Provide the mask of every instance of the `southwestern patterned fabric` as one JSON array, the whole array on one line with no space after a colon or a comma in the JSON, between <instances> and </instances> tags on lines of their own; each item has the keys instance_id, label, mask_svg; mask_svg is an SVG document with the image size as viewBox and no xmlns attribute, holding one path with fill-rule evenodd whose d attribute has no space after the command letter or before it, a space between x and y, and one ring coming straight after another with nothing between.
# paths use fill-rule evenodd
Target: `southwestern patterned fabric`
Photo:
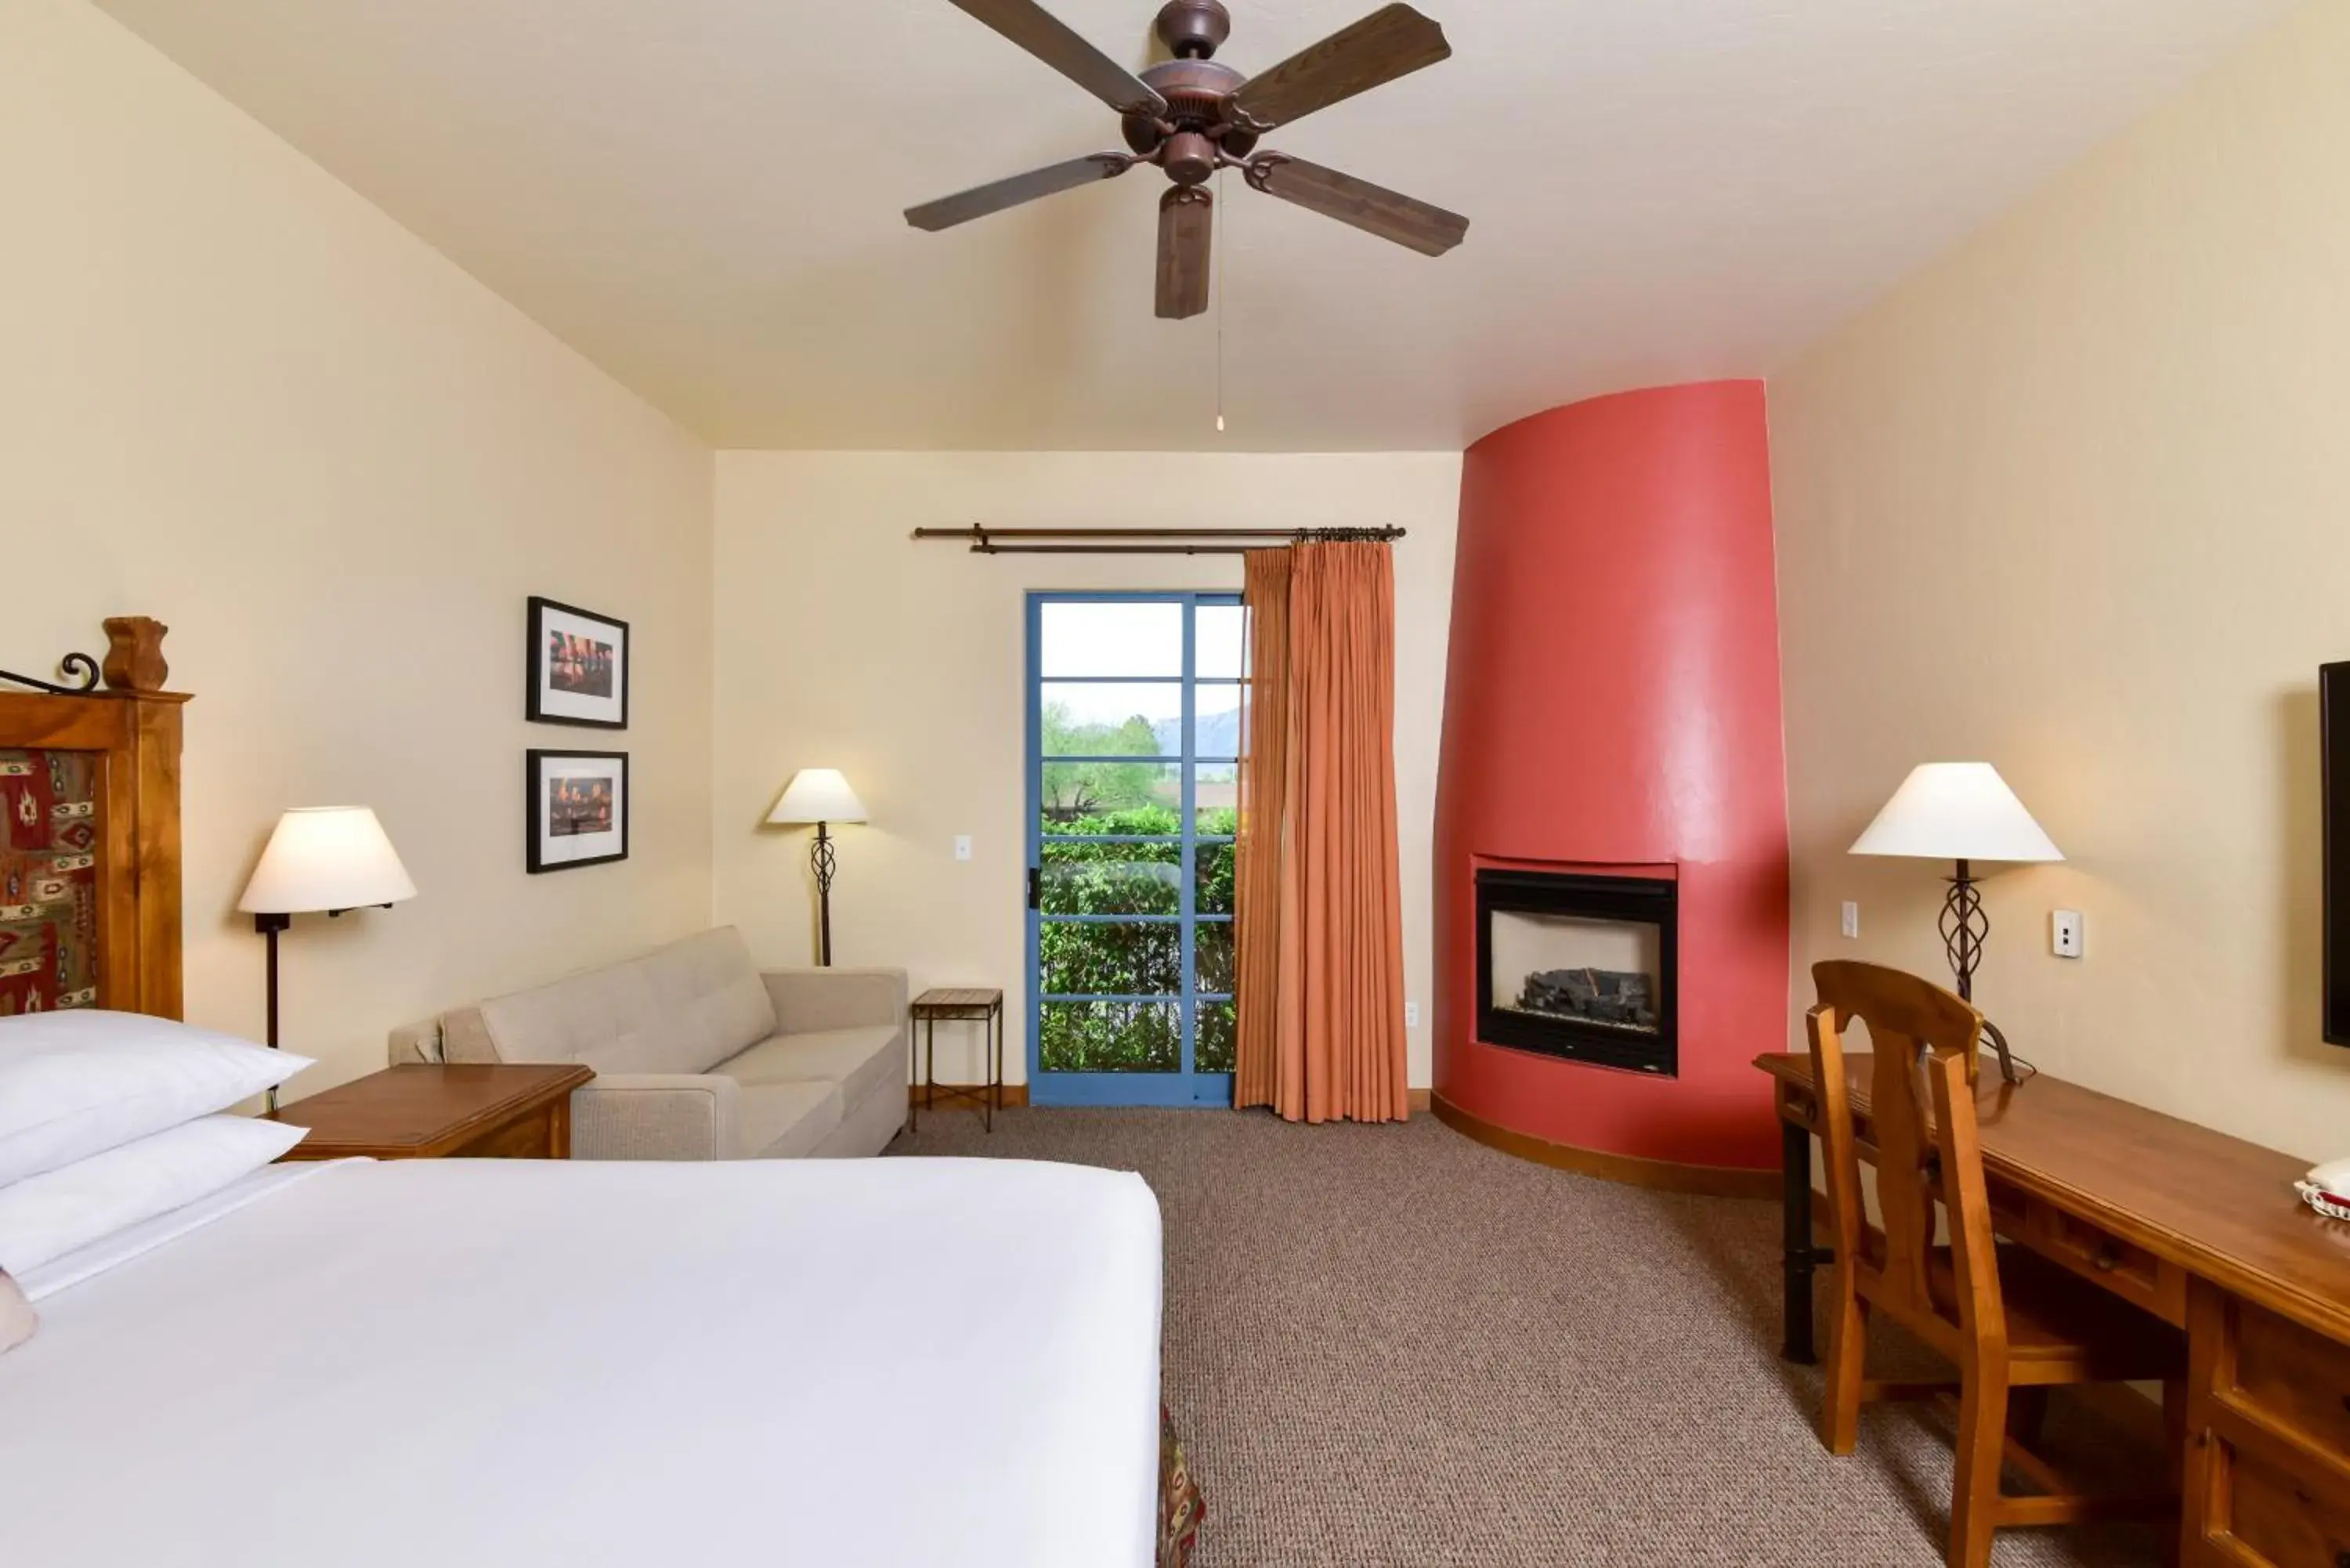
<instances>
[{"instance_id":1,"label":"southwestern patterned fabric","mask_svg":"<svg viewBox=\"0 0 2350 1568\"><path fill-rule=\"evenodd\" d=\"M1201 1492L1190 1476L1182 1448L1166 1407L1161 1404L1159 1568L1186 1568L1193 1551L1199 1524L1205 1512Z\"/></svg>"},{"instance_id":2,"label":"southwestern patterned fabric","mask_svg":"<svg viewBox=\"0 0 2350 1568\"><path fill-rule=\"evenodd\" d=\"M99 971L98 783L104 754L88 752L0 749L0 1015L97 1004Z\"/></svg>"}]
</instances>

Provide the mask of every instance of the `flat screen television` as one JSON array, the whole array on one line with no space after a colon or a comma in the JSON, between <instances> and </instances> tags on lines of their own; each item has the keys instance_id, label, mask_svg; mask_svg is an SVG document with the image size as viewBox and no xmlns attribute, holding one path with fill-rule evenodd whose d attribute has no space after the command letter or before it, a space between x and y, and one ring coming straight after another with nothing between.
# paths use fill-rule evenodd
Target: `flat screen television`
<instances>
[{"instance_id":1,"label":"flat screen television","mask_svg":"<svg viewBox=\"0 0 2350 1568\"><path fill-rule=\"evenodd\" d=\"M2326 1042L2350 1047L2350 661L2322 665L2320 671L2324 913L2323 921L2324 969L2323 1030Z\"/></svg>"}]
</instances>

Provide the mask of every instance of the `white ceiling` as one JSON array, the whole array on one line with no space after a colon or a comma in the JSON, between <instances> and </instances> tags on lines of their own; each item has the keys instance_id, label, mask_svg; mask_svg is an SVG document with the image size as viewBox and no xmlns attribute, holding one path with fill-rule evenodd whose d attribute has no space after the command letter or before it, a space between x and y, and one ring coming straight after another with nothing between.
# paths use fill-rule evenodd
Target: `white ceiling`
<instances>
[{"instance_id":1,"label":"white ceiling","mask_svg":"<svg viewBox=\"0 0 2350 1568\"><path fill-rule=\"evenodd\" d=\"M1705 376L1763 373L2290 8L2291 0L1419 0L1448 29L1455 57L1268 137L1280 147L1470 215L1468 240L1432 261L1231 183L1223 309L1184 323L1152 317L1152 252L1160 176L1150 169L937 235L907 228L903 206L1119 141L1109 110L941 0L99 0L108 10L687 426L723 447L1452 449L1512 419L1591 393ZM1238 0L1227 62L1257 70L1373 8L1375 0ZM1122 63L1146 63L1152 0L1057 0L1060 16ZM1212 429L1219 318L1224 337L1229 433Z\"/></svg>"}]
</instances>

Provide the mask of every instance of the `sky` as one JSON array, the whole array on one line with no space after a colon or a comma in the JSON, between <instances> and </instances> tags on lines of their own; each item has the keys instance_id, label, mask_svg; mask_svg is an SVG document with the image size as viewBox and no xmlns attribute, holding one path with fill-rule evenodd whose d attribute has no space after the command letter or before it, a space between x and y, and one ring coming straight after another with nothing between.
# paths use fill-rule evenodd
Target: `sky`
<instances>
[{"instance_id":1,"label":"sky","mask_svg":"<svg viewBox=\"0 0 2350 1568\"><path fill-rule=\"evenodd\" d=\"M1180 604L1154 602L1116 603L1048 602L1042 607L1042 671L1045 679L1045 701L1065 704L1074 722L1118 723L1139 713L1159 729L1180 717L1183 611ZM1201 680L1235 680L1242 672L1244 612L1239 606L1206 606L1198 610L1196 663ZM1239 686L1202 684L1196 703L1201 717L1239 709ZM1131 677L1143 679L1111 683L1055 681L1055 676Z\"/></svg>"}]
</instances>

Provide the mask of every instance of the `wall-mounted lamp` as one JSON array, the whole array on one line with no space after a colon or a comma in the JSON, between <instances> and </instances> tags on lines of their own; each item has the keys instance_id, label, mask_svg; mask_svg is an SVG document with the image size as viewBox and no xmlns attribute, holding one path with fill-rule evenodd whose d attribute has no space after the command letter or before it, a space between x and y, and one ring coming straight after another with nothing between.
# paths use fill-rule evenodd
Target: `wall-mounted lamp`
<instances>
[{"instance_id":1,"label":"wall-mounted lamp","mask_svg":"<svg viewBox=\"0 0 2350 1568\"><path fill-rule=\"evenodd\" d=\"M278 937L296 913L321 912L336 917L351 909L390 905L414 897L417 891L371 808L339 806L288 809L281 816L239 902L239 911L254 914L255 929L267 941L267 1045L279 1046ZM270 1109L277 1108L276 1090L267 1096Z\"/></svg>"}]
</instances>

